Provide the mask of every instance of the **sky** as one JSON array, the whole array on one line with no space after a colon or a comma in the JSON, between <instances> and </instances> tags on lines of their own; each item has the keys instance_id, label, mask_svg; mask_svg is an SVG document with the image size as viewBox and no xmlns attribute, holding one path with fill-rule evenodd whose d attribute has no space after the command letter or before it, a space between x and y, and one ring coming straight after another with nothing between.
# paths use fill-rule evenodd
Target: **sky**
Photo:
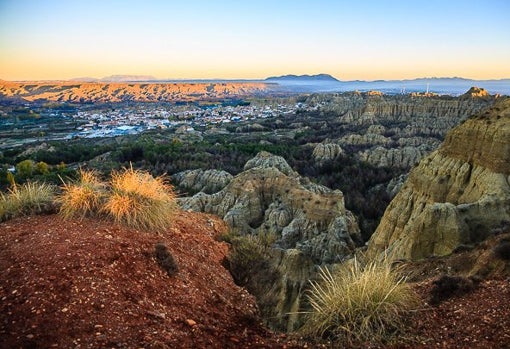
<instances>
[{"instance_id":1,"label":"sky","mask_svg":"<svg viewBox=\"0 0 510 349\"><path fill-rule=\"evenodd\" d=\"M51 80L118 75L149 75L162 79L260 79L275 75L328 73L341 80L407 79L421 77L461 77L477 79L491 79L510 78L510 0L360 0L356 1L328 0L253 0L188 0L184 1L160 0L0 0L0 80Z\"/></svg>"}]
</instances>

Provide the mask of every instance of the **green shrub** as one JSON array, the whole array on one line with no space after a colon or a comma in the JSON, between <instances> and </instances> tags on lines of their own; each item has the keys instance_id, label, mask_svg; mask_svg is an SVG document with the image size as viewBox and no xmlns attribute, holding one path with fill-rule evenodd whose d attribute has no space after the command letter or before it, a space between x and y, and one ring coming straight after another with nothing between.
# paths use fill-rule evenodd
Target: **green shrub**
<instances>
[{"instance_id":1,"label":"green shrub","mask_svg":"<svg viewBox=\"0 0 510 349\"><path fill-rule=\"evenodd\" d=\"M377 342L382 342L403 326L404 315L414 308L418 304L417 299L410 286L405 283L405 278L392 268L389 260L375 261L363 265L355 258L341 266L339 270L333 273L325 268L320 270L320 282L312 282L309 297L309 301L312 308L302 329L305 334L317 337L328 338L352 344L368 341Z\"/></svg>"},{"instance_id":2,"label":"green shrub","mask_svg":"<svg viewBox=\"0 0 510 349\"><path fill-rule=\"evenodd\" d=\"M70 183L65 183L62 187L62 193L57 200L60 205L60 214L65 218L90 216L98 213L102 204L106 191L106 186L99 178L96 172L92 171L82 170L80 169L79 174L79 178L77 181Z\"/></svg>"},{"instance_id":3,"label":"green shrub","mask_svg":"<svg viewBox=\"0 0 510 349\"><path fill-rule=\"evenodd\" d=\"M277 239L277 236L275 232L271 231L264 231L258 233L257 238L258 243L264 248L262 249L267 249L273 246Z\"/></svg>"},{"instance_id":4,"label":"green shrub","mask_svg":"<svg viewBox=\"0 0 510 349\"><path fill-rule=\"evenodd\" d=\"M47 212L52 212L54 209L55 187L46 183L28 182L21 185L15 185L9 189L7 194L1 194L0 201L0 217L2 220L24 214L35 214Z\"/></svg>"},{"instance_id":5,"label":"green shrub","mask_svg":"<svg viewBox=\"0 0 510 349\"><path fill-rule=\"evenodd\" d=\"M241 237L240 236L238 233L232 231L232 230L228 230L224 233L220 234L219 235L215 237L217 241L221 242L225 242L231 244L237 239Z\"/></svg>"},{"instance_id":6,"label":"green shrub","mask_svg":"<svg viewBox=\"0 0 510 349\"><path fill-rule=\"evenodd\" d=\"M20 162L15 166L16 172L16 174L23 178L30 177L33 173L35 168L35 164L33 160L28 159Z\"/></svg>"},{"instance_id":7,"label":"green shrub","mask_svg":"<svg viewBox=\"0 0 510 349\"><path fill-rule=\"evenodd\" d=\"M35 166L35 172L39 173L40 174L45 175L49 173L49 167L47 163L40 161Z\"/></svg>"},{"instance_id":8,"label":"green shrub","mask_svg":"<svg viewBox=\"0 0 510 349\"><path fill-rule=\"evenodd\" d=\"M131 167L122 171L112 173L110 182L111 190L102 209L105 213L116 221L131 227L150 230L159 229L163 230L168 228L172 220L173 215L177 209L176 196L171 185L165 183L162 177L155 178L147 172L135 170Z\"/></svg>"},{"instance_id":9,"label":"green shrub","mask_svg":"<svg viewBox=\"0 0 510 349\"><path fill-rule=\"evenodd\" d=\"M2 193L0 193L0 221L4 221L8 214L7 201L5 195Z\"/></svg>"},{"instance_id":10,"label":"green shrub","mask_svg":"<svg viewBox=\"0 0 510 349\"><path fill-rule=\"evenodd\" d=\"M272 235L244 235L228 234L230 241L231 247L226 261L227 263L226 267L230 272L236 284L247 288L250 292L261 287L259 286L264 283L273 283L277 278L274 270L270 266L271 254L271 250L268 244L272 240Z\"/></svg>"},{"instance_id":11,"label":"green shrub","mask_svg":"<svg viewBox=\"0 0 510 349\"><path fill-rule=\"evenodd\" d=\"M256 271L260 270L265 265L265 261L263 248L259 243L256 237L250 235L246 236L234 237L231 243L231 249L228 257L229 269L236 283L241 286L246 286Z\"/></svg>"}]
</instances>

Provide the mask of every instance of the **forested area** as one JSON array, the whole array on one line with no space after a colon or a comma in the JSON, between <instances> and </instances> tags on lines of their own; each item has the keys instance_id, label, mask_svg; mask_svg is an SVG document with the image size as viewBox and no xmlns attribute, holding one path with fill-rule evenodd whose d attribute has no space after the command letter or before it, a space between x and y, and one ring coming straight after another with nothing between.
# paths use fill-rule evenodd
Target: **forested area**
<instances>
[{"instance_id":1,"label":"forested area","mask_svg":"<svg viewBox=\"0 0 510 349\"><path fill-rule=\"evenodd\" d=\"M304 132L295 132L294 137L280 137L277 141L272 133L255 133L210 135L199 141L187 141L168 131L149 132L141 135L93 140L82 139L52 142L45 148L26 154L19 149L5 151L2 155L2 163L18 164L15 179L19 183L32 179L45 180L57 184L61 183L60 178L64 176L72 178L77 167L91 167L98 170L106 177L111 170L132 165L149 171L154 175L171 174L190 169L214 169L223 170L235 175L242 171L245 163L261 151L266 151L283 157L295 171L315 182L334 189L339 189L344 193L346 207L356 215L365 238L372 233L390 200L385 190L374 186L387 182L403 173L403 169L395 169L376 167L360 161L354 156L355 148L331 160L319 163L312 157L313 147L307 145L325 139L333 132L337 133L342 130L311 127ZM0 172L1 183L4 187L9 185L8 170L5 165ZM275 129L279 126L272 120L266 120L263 126L269 129ZM25 167L19 172L19 165L23 161ZM181 191L181 196L194 194Z\"/></svg>"}]
</instances>

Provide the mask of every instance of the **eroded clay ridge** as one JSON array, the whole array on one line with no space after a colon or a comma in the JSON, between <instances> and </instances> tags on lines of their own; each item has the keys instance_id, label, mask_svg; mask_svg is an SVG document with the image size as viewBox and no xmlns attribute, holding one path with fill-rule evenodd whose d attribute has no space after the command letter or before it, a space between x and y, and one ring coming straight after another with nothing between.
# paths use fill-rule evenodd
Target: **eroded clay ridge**
<instances>
[{"instance_id":1,"label":"eroded clay ridge","mask_svg":"<svg viewBox=\"0 0 510 349\"><path fill-rule=\"evenodd\" d=\"M510 99L500 99L492 108L469 119L448 133L447 137L439 149L422 160L411 172L408 179L400 191L387 208L379 226L369 242L369 253L386 253L397 259L419 259L436 255L446 255L463 246L475 244L510 226Z\"/></svg>"},{"instance_id":2,"label":"eroded clay ridge","mask_svg":"<svg viewBox=\"0 0 510 349\"><path fill-rule=\"evenodd\" d=\"M510 174L510 99L505 99L495 105L493 108L467 120L464 124L448 133L440 151L447 156L468 162L474 165L485 167L495 172L501 173Z\"/></svg>"},{"instance_id":3,"label":"eroded clay ridge","mask_svg":"<svg viewBox=\"0 0 510 349\"><path fill-rule=\"evenodd\" d=\"M229 98L266 93L269 89L268 84L255 82L222 82L192 83L185 82L169 83L97 83L68 81L64 82L16 82L0 81L0 94L4 97L22 99L31 102L41 100L60 102L119 102L130 101L145 102L168 101L188 101Z\"/></svg>"}]
</instances>

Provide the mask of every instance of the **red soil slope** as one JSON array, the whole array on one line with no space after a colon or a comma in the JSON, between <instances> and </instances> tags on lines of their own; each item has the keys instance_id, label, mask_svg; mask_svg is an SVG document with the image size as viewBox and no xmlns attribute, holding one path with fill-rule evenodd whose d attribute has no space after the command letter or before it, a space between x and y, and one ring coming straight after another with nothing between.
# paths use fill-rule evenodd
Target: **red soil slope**
<instances>
[{"instance_id":1,"label":"red soil slope","mask_svg":"<svg viewBox=\"0 0 510 349\"><path fill-rule=\"evenodd\" d=\"M229 272L220 265L228 250L227 244L216 242L213 237L225 229L223 222L211 216L182 212L169 232L151 233L138 231L93 219L78 221L63 221L56 215L17 218L0 224L0 348L118 348L233 348L246 347L263 348L284 347L260 323L254 299L245 290L235 286ZM163 242L176 260L179 270L175 276L169 276L159 265L154 256L154 247L157 242Z\"/></svg>"},{"instance_id":2,"label":"red soil slope","mask_svg":"<svg viewBox=\"0 0 510 349\"><path fill-rule=\"evenodd\" d=\"M314 348L345 347L343 343L304 343L271 333L261 325L254 299L244 290L236 286L227 270L221 264L228 251L226 244L215 241L213 237L225 231L225 224L214 216L182 212L169 232L153 233L138 231L95 219L79 221L64 221L56 215L24 217L0 223L0 348L292 348L303 347ZM483 282L471 293L453 297L436 306L427 304L433 280L447 269L455 270L459 260L465 260L467 255L460 254L446 260L435 260L423 266L427 271L424 280L415 284L419 294L423 297L422 309L411 317L404 334L385 348L510 348L510 280L505 273ZM163 242L176 260L179 270L174 276L169 276L156 261L154 247L157 242ZM363 343L362 348L381 348L375 343Z\"/></svg>"}]
</instances>

